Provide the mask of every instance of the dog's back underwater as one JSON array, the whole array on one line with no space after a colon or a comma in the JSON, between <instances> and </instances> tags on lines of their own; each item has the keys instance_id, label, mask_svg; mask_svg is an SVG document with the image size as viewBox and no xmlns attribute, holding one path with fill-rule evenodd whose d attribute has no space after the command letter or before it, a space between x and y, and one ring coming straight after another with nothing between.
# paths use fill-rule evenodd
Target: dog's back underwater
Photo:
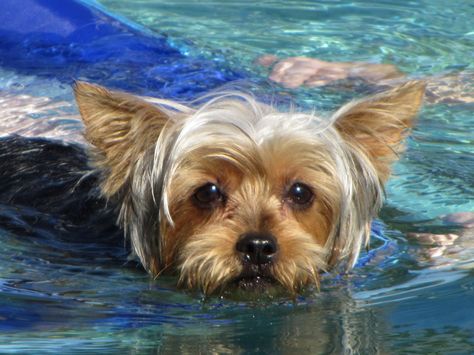
<instances>
[{"instance_id":1,"label":"dog's back underwater","mask_svg":"<svg viewBox=\"0 0 474 355\"><path fill-rule=\"evenodd\" d=\"M102 263L122 265L127 261L128 254L123 242L123 234L115 225L117 214L112 205L108 204L100 195L98 187L98 176L88 165L86 152L83 147L40 138L27 138L19 136L0 137L0 158L1 162L0 177L0 227L29 242L33 246L39 244L49 246L50 254L45 258L51 262L55 259L60 266L65 263L65 255L71 264L95 261L98 266Z\"/></svg>"}]
</instances>

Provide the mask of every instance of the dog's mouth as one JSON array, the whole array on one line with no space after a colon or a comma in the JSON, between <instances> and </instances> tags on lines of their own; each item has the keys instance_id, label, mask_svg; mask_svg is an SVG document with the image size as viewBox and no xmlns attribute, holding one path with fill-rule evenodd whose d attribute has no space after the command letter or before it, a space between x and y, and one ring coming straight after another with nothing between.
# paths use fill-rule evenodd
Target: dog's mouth
<instances>
[{"instance_id":1,"label":"dog's mouth","mask_svg":"<svg viewBox=\"0 0 474 355\"><path fill-rule=\"evenodd\" d=\"M244 266L244 270L226 286L228 286L223 294L227 298L241 301L243 300L247 302L260 302L273 301L274 299L287 296L286 290L282 288L281 284L272 274L270 268L248 267Z\"/></svg>"},{"instance_id":2,"label":"dog's mouth","mask_svg":"<svg viewBox=\"0 0 474 355\"><path fill-rule=\"evenodd\" d=\"M273 277L269 268L270 267L262 266L257 267L253 266L244 266L243 270L239 276L233 280L233 284L239 288L243 290L254 291L265 290L278 284L277 280Z\"/></svg>"},{"instance_id":3,"label":"dog's mouth","mask_svg":"<svg viewBox=\"0 0 474 355\"><path fill-rule=\"evenodd\" d=\"M234 280L234 284L239 288L243 290L248 290L253 291L264 290L277 284L276 280L271 277L258 275L253 277L241 277Z\"/></svg>"}]
</instances>

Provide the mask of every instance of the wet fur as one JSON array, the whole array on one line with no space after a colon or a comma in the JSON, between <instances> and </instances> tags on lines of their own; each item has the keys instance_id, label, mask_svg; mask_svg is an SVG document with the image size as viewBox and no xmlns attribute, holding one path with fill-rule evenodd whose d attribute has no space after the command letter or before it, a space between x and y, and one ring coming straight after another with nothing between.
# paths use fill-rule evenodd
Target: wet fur
<instances>
[{"instance_id":1,"label":"wet fur","mask_svg":"<svg viewBox=\"0 0 474 355\"><path fill-rule=\"evenodd\" d=\"M75 88L77 102L86 127L85 135L92 147L92 161L102 173L102 191L106 197L116 200L121 205L119 222L131 240L133 249L150 275L157 276L164 271L177 272L181 286L200 289L208 294L221 290L238 278L245 270L235 246L240 236L247 232L268 232L275 236L279 247L278 258L264 271L291 293L296 293L305 285L318 283L319 273L341 264L350 269L357 259L361 247L368 242L371 222L382 205L383 185L390 175L390 167L403 149L403 141L421 105L425 86L423 82L409 82L390 91L345 105L329 119L301 112L281 112L275 107L260 103L250 95L235 92L218 94L208 98L204 104L187 106L167 100L143 99L90 84L79 82ZM223 206L209 210L198 209L192 202L192 197L198 187L209 182L216 184L229 196ZM286 201L286 190L293 182L303 182L313 189L315 199L307 209L297 209Z\"/></svg>"}]
</instances>

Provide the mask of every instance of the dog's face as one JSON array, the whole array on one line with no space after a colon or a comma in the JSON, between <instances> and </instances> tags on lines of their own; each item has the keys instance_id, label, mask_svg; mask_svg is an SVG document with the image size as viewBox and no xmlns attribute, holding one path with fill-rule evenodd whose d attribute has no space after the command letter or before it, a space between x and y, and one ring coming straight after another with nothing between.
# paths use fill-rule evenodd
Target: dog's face
<instances>
[{"instance_id":1,"label":"dog's face","mask_svg":"<svg viewBox=\"0 0 474 355\"><path fill-rule=\"evenodd\" d=\"M410 82L391 91L344 106L329 119L325 120L312 115L294 112L284 113L242 94L223 94L194 109L166 100L154 100L154 104L132 96L84 83L76 84L76 96L86 128L86 137L92 145L95 164L103 173L102 190L107 197L117 199L120 205L120 222L131 239L133 248L147 270L155 276L164 271L178 272L180 285L190 288L199 288L208 294L235 285L247 288L272 284L280 285L293 294L308 284L318 284L319 273L344 261L349 268L353 265L361 247L369 238L371 221L381 206L384 183L389 176L390 166L401 150L402 140L421 104L425 84L418 82Z\"/></svg>"}]
</instances>

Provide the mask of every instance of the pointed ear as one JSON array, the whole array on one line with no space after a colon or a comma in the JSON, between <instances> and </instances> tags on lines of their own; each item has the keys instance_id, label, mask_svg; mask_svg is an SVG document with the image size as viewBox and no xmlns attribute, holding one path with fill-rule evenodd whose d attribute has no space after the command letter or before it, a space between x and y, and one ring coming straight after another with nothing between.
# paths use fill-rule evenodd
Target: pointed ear
<instances>
[{"instance_id":1,"label":"pointed ear","mask_svg":"<svg viewBox=\"0 0 474 355\"><path fill-rule=\"evenodd\" d=\"M154 145L168 119L167 115L155 106L136 97L124 93L111 91L99 86L83 82L76 82L74 89L76 99L85 127L85 137L92 144L96 166L103 172L105 178L102 184L102 190L107 197L111 197L122 188L132 172L135 162L150 148Z\"/></svg>"},{"instance_id":2,"label":"pointed ear","mask_svg":"<svg viewBox=\"0 0 474 355\"><path fill-rule=\"evenodd\" d=\"M348 142L366 153L376 169L381 180L385 182L390 174L390 166L404 149L403 140L407 135L422 104L426 84L422 81L410 81L389 91L362 100L347 104L335 113L334 121L337 129Z\"/></svg>"}]
</instances>

